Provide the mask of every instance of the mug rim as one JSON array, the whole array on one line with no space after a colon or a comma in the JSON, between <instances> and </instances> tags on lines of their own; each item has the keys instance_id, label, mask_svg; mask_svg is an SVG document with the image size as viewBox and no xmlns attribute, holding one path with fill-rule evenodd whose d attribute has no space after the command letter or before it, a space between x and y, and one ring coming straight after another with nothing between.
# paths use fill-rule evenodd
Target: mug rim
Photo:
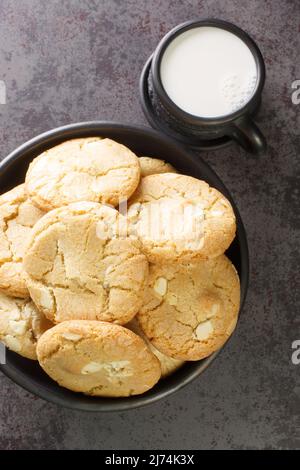
<instances>
[{"instance_id":1,"label":"mug rim","mask_svg":"<svg viewBox=\"0 0 300 470\"><path fill-rule=\"evenodd\" d=\"M250 114L262 92L265 81L265 66L262 54L258 46L251 36L238 26L228 21L212 18L192 20L179 24L172 29L162 38L154 52L151 65L151 72L153 87L159 99L168 112L172 114L178 120L195 126L199 125L209 127L217 125L227 125L232 123L246 114ZM243 107L232 113L214 117L206 117L194 115L185 111L177 105L168 95L162 83L160 72L161 61L167 48L176 37L185 32L192 29L205 26L209 26L223 29L233 34L243 41L250 50L254 58L257 69L257 79L256 86L250 99L245 103Z\"/></svg>"}]
</instances>

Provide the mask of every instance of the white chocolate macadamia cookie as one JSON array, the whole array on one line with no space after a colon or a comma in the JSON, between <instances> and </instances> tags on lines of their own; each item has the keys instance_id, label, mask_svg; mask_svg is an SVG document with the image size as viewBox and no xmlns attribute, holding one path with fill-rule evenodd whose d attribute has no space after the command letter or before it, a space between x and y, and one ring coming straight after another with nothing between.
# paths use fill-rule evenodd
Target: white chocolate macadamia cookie
<instances>
[{"instance_id":1,"label":"white chocolate macadamia cookie","mask_svg":"<svg viewBox=\"0 0 300 470\"><path fill-rule=\"evenodd\" d=\"M110 139L98 137L92 137L69 140L47 150L33 160L30 165L26 175L26 189L28 194L37 206L46 211L78 201L89 201L109 204L115 206L122 200L126 200L133 194L140 180L140 168L138 157L125 146Z\"/></svg>"},{"instance_id":2,"label":"white chocolate macadamia cookie","mask_svg":"<svg viewBox=\"0 0 300 470\"><path fill-rule=\"evenodd\" d=\"M149 176L142 178L140 185L130 201L128 216L132 234L137 236L142 241L143 249L150 262L157 263L168 261L188 261L216 257L225 252L234 238L236 227L235 216L229 201L218 191L210 186L205 182L189 176L170 173L163 173Z\"/></svg>"},{"instance_id":3,"label":"white chocolate macadamia cookie","mask_svg":"<svg viewBox=\"0 0 300 470\"><path fill-rule=\"evenodd\" d=\"M141 169L141 177L142 177L148 176L153 174L172 173L177 173L177 172L174 167L170 164L161 159L142 156L143 157L139 157L139 161Z\"/></svg>"},{"instance_id":4,"label":"white chocolate macadamia cookie","mask_svg":"<svg viewBox=\"0 0 300 470\"><path fill-rule=\"evenodd\" d=\"M240 287L238 275L233 265L224 254L219 257L193 264L181 265L177 264L155 265L150 266L149 287L146 293L144 304L137 316L138 321L144 333L152 344L160 351L167 355L178 359L191 361L203 359L221 347L233 332L237 321L240 302Z\"/></svg>"},{"instance_id":5,"label":"white chocolate macadamia cookie","mask_svg":"<svg viewBox=\"0 0 300 470\"><path fill-rule=\"evenodd\" d=\"M38 359L41 366L50 377L64 387L76 392L82 392L88 395L108 397L124 397L143 393L152 388L159 379L161 375L160 363L141 338L131 331L118 325L95 321L77 320L79 321L67 321L59 324L44 334L39 340L37 349Z\"/></svg>"},{"instance_id":6,"label":"white chocolate macadamia cookie","mask_svg":"<svg viewBox=\"0 0 300 470\"><path fill-rule=\"evenodd\" d=\"M38 338L48 329L53 326L36 307L32 301L28 299L12 298L0 292L0 339L5 345L9 349L29 359L36 360L36 347Z\"/></svg>"},{"instance_id":7,"label":"white chocolate macadamia cookie","mask_svg":"<svg viewBox=\"0 0 300 470\"><path fill-rule=\"evenodd\" d=\"M88 202L71 204L49 212L34 226L24 260L24 268L27 273L27 285L31 296L38 308L52 321L56 323L66 320L76 319L101 320L123 324L128 322L137 313L143 302L143 295L148 273L148 261L141 251L139 240L127 238L126 219L116 210L104 205Z\"/></svg>"},{"instance_id":8,"label":"white chocolate macadamia cookie","mask_svg":"<svg viewBox=\"0 0 300 470\"><path fill-rule=\"evenodd\" d=\"M28 240L34 225L45 213L37 208L26 195L24 183L0 196L0 289L9 295L26 298L29 294L25 281L25 275L22 264L23 258Z\"/></svg>"}]
</instances>

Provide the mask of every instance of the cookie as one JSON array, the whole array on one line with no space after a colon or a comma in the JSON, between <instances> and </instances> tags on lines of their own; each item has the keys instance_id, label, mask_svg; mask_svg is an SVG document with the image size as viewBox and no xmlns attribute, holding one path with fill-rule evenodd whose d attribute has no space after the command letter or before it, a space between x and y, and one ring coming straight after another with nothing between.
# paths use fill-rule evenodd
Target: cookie
<instances>
[{"instance_id":1,"label":"cookie","mask_svg":"<svg viewBox=\"0 0 300 470\"><path fill-rule=\"evenodd\" d=\"M161 378L164 378L170 375L180 368L184 363L184 361L170 357L162 353L156 348L151 343L145 335L142 330L136 318L134 318L125 326L135 333L140 336L144 340L151 351L158 359L160 363L161 367Z\"/></svg>"},{"instance_id":2,"label":"cookie","mask_svg":"<svg viewBox=\"0 0 300 470\"><path fill-rule=\"evenodd\" d=\"M103 322L78 320L64 322L56 326L44 334L39 340L37 350L39 363L46 373L61 386L76 392L82 392L88 395L108 397L123 397L141 394L152 388L161 376L161 371L159 361L150 351L143 340L131 331L121 326Z\"/></svg>"},{"instance_id":3,"label":"cookie","mask_svg":"<svg viewBox=\"0 0 300 470\"><path fill-rule=\"evenodd\" d=\"M141 169L141 177L143 177L148 176L153 174L172 173L177 173L177 172L173 166L165 161L160 159L143 156L144 157L139 157L139 161Z\"/></svg>"},{"instance_id":4,"label":"cookie","mask_svg":"<svg viewBox=\"0 0 300 470\"><path fill-rule=\"evenodd\" d=\"M168 173L147 176L143 178L137 190L131 199L128 214L132 234L137 236L141 240L145 254L151 262L156 263L167 261L180 261L205 259L219 256L228 248L235 236L236 225L234 212L228 200L218 191L210 186L205 182L189 176Z\"/></svg>"},{"instance_id":5,"label":"cookie","mask_svg":"<svg viewBox=\"0 0 300 470\"><path fill-rule=\"evenodd\" d=\"M113 208L96 203L86 202L79 202L50 211L35 225L31 235L23 265L27 275L27 284L31 296L38 307L54 323L75 319L100 320L125 324L136 314L142 304L148 271L148 261L141 251L139 240L127 238L126 219Z\"/></svg>"},{"instance_id":6,"label":"cookie","mask_svg":"<svg viewBox=\"0 0 300 470\"><path fill-rule=\"evenodd\" d=\"M12 298L0 292L0 340L11 350L29 359L36 360L36 347L38 338L48 329L53 325L45 318L43 314L39 312L32 301L28 299Z\"/></svg>"},{"instance_id":7,"label":"cookie","mask_svg":"<svg viewBox=\"0 0 300 470\"><path fill-rule=\"evenodd\" d=\"M178 359L191 361L203 359L211 354L222 346L233 332L237 321L240 302L240 287L238 275L233 265L225 255L219 256L221 257L200 261L196 264L181 265L177 263L150 266L149 287L146 293L144 303L137 316L138 321L144 333L155 347L164 354Z\"/></svg>"},{"instance_id":8,"label":"cookie","mask_svg":"<svg viewBox=\"0 0 300 470\"><path fill-rule=\"evenodd\" d=\"M79 201L88 201L109 204L115 206L122 200L126 200L135 190L139 182L140 176L140 168L138 157L126 147L110 139L98 137L90 137L70 140L49 149L33 160L28 169L25 180L27 192L37 206L46 211Z\"/></svg>"},{"instance_id":9,"label":"cookie","mask_svg":"<svg viewBox=\"0 0 300 470\"><path fill-rule=\"evenodd\" d=\"M45 213L39 209L26 197L24 183L0 196L0 288L9 295L26 298L30 296L25 283L24 273L22 265L22 261L28 239L34 225L42 216Z\"/></svg>"}]
</instances>

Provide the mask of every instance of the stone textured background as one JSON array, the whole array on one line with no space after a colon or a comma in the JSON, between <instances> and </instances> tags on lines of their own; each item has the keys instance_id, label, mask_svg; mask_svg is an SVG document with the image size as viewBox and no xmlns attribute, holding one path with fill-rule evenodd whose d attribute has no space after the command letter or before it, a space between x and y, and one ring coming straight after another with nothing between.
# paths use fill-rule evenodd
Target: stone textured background
<instances>
[{"instance_id":1,"label":"stone textured background","mask_svg":"<svg viewBox=\"0 0 300 470\"><path fill-rule=\"evenodd\" d=\"M201 17L216 17L233 21L252 34L262 50L267 65L267 80L263 97L263 105L258 120L269 142L269 152L258 161L235 146L202 155L215 169L232 193L240 209L248 233L252 264L250 289L244 313L234 338L204 375L180 392L152 406L130 412L111 414L86 414L63 409L43 401L21 389L4 376L0 374L0 449L119 449L274 448L299 448L300 367L291 364L291 341L300 339L299 316L299 252L298 247L300 222L299 199L300 105L296 106L291 103L291 82L300 77L299 49L300 7L298 0L228 0L185 1L179 0L104 0L0 0L0 79L5 81L7 88L7 105L0 105L0 125L1 159L23 142L41 132L66 123L95 119L104 119L146 124L139 102L138 81L143 64L160 39L170 28L186 20Z\"/></svg>"}]
</instances>

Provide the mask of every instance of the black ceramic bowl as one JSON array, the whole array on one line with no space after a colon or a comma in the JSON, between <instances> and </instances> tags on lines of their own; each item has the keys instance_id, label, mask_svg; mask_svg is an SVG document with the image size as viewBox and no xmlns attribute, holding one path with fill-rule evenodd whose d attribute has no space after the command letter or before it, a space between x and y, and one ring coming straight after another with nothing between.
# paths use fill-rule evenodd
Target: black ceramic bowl
<instances>
[{"instance_id":1,"label":"black ceramic bowl","mask_svg":"<svg viewBox=\"0 0 300 470\"><path fill-rule=\"evenodd\" d=\"M97 135L111 138L124 144L130 148L138 155L156 156L164 159L172 164L181 172L204 180L221 191L232 203L237 219L237 235L227 254L237 268L241 282L241 309L245 300L247 290L249 265L247 241L243 224L237 209L227 189L211 168L200 158L191 154L177 143L157 132L151 129L110 122L87 122L85 123L72 124L49 131L38 136L24 144L10 154L0 165L0 192L2 193L23 182L28 165L32 159L46 149L55 145L67 139ZM152 389L143 395L126 398L95 398L72 392L60 387L46 375L36 362L28 360L12 352L7 351L6 364L0 366L0 370L18 384L42 398L63 406L75 409L89 411L115 411L131 409L152 403L178 390L200 375L214 359L218 352L201 361L187 363L170 377L162 380Z\"/></svg>"}]
</instances>

